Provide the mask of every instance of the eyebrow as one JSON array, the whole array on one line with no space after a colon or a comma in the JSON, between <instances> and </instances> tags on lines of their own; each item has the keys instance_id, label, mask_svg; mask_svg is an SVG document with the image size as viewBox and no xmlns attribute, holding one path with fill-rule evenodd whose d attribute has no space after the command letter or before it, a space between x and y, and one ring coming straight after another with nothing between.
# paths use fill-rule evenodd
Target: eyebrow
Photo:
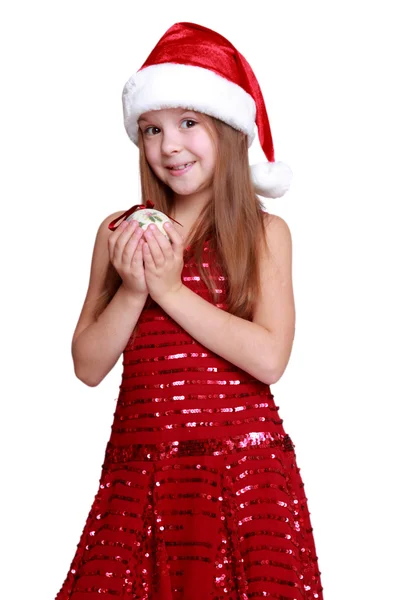
<instances>
[{"instance_id":1,"label":"eyebrow","mask_svg":"<svg viewBox=\"0 0 400 600\"><path fill-rule=\"evenodd\" d=\"M194 109L182 109L180 113L180 117L183 114L188 112L196 114L197 110L196 112ZM150 120L143 117L140 117L137 122L139 123L142 122L151 122Z\"/></svg>"}]
</instances>

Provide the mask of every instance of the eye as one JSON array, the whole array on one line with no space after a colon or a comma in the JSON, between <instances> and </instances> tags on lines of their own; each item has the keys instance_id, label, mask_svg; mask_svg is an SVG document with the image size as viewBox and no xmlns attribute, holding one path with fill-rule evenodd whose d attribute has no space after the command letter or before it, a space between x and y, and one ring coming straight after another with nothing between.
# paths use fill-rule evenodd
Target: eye
<instances>
[{"instance_id":1,"label":"eye","mask_svg":"<svg viewBox=\"0 0 400 600\"><path fill-rule=\"evenodd\" d=\"M191 119L184 119L182 122L183 129L184 128L191 128L197 124L196 121L195 121ZM186 122L187 126L184 125Z\"/></svg>"},{"instance_id":2,"label":"eye","mask_svg":"<svg viewBox=\"0 0 400 600\"><path fill-rule=\"evenodd\" d=\"M160 132L160 130L159 128L154 126L150 126L145 129L144 132L145 135L151 136L155 135Z\"/></svg>"}]
</instances>

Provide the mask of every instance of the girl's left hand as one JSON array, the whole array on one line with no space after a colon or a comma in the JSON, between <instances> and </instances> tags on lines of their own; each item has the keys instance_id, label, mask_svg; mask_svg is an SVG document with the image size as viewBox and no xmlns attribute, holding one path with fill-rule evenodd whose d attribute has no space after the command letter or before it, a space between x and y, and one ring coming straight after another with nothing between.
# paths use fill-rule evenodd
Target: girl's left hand
<instances>
[{"instance_id":1,"label":"girl's left hand","mask_svg":"<svg viewBox=\"0 0 400 600\"><path fill-rule=\"evenodd\" d=\"M184 245L183 238L172 223L169 227L165 224L163 225L170 238L171 242L161 233L155 225L150 225L144 233L143 253L145 270L145 278L150 295L156 303L163 298L166 294L177 291L183 286L181 275L184 263L183 259Z\"/></svg>"}]
</instances>

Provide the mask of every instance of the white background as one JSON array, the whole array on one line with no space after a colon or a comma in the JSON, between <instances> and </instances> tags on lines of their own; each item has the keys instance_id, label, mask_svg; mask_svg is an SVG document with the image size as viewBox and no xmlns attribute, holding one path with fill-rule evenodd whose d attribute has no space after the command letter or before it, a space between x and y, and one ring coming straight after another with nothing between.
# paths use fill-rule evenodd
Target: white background
<instances>
[{"instance_id":1,"label":"white background","mask_svg":"<svg viewBox=\"0 0 400 600\"><path fill-rule=\"evenodd\" d=\"M263 90L274 139L276 159L287 162L295 173L292 188L283 198L268 201L268 210L286 219L293 237L293 274L296 305L296 335L291 359L283 377L272 389L287 431L294 441L309 504L326 600L372 600L398 597L398 441L396 411L399 400L399 317L398 166L399 154L398 35L393 2L297 2L281 1L211 2L100 0L16 2L1 10L1 118L2 368L1 385L2 399L2 557L1 597L10 600L53 600L67 574L98 485L121 378L121 360L97 389L85 386L74 376L70 343L86 292L94 238L100 222L111 212L127 209L139 200L138 153L123 128L121 95L124 82L140 67L165 30L177 21L192 21L213 28L232 41L252 65ZM253 163L264 158L256 142L249 155Z\"/></svg>"}]
</instances>

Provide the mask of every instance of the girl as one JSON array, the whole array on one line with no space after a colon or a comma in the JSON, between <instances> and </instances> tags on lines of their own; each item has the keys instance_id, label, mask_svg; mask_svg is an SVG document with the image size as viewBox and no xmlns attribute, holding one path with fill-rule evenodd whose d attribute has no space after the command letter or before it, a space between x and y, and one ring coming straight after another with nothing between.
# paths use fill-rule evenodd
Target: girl
<instances>
[{"instance_id":1,"label":"girl","mask_svg":"<svg viewBox=\"0 0 400 600\"><path fill-rule=\"evenodd\" d=\"M256 194L278 198L288 189L291 171L283 164L274 162L273 146L265 105L257 80L245 59L226 39L205 27L179 22L166 32L139 71L130 78L123 90L124 123L130 139L139 145L142 197L177 222L164 225L168 237L152 226L145 231L125 218L139 206L109 215L100 226L95 243L89 288L71 344L76 376L89 386L97 386L123 354L122 382L97 493L70 568L57 600L123 599L150 600L242 600L268 597L277 600L322 599L322 590L307 502L292 442L284 430L270 388L284 374L291 352L296 324L291 274L291 235L285 220L267 213ZM255 122L262 147L270 162L248 169L248 147L254 137Z\"/></svg>"}]
</instances>

